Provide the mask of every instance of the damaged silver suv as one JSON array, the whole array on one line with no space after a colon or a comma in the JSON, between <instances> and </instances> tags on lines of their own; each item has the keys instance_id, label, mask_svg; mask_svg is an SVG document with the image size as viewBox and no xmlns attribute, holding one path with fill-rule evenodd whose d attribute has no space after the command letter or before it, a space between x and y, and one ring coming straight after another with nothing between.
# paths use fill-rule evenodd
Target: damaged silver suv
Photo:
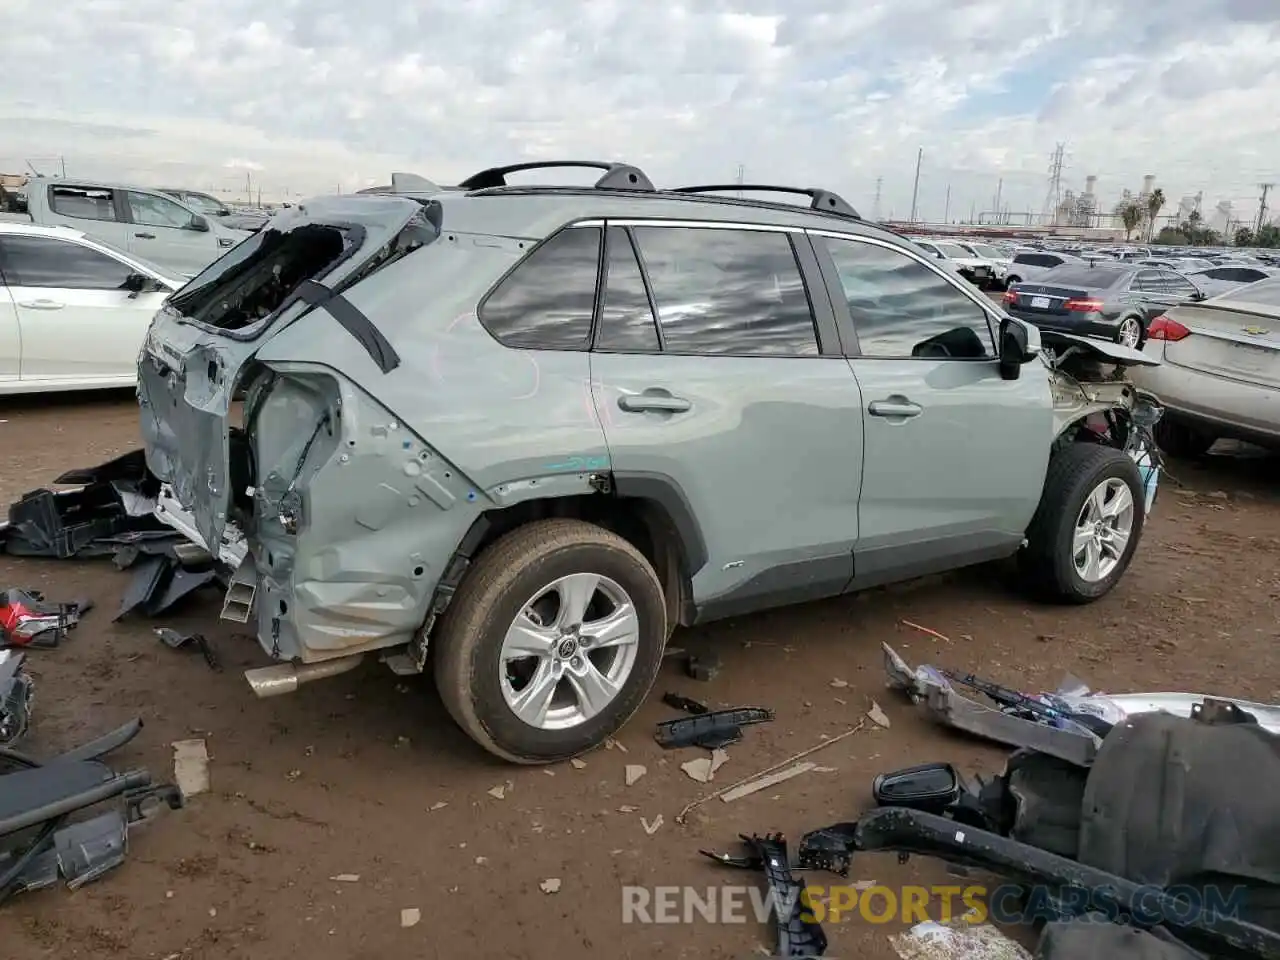
<instances>
[{"instance_id":1,"label":"damaged silver suv","mask_svg":"<svg viewBox=\"0 0 1280 960\"><path fill-rule=\"evenodd\" d=\"M672 629L1017 554L1028 583L1048 598L1085 603L1109 592L1134 557L1157 476L1149 434L1161 408L1125 381L1124 366L1153 361L1119 345L1040 331L1015 319L828 191L731 185L659 190L635 166L579 162L489 168L448 189L403 176L412 189L313 200L280 215L184 286L154 319L139 359L139 395L148 466L166 484L159 513L235 567L223 616L255 623L261 644L279 664L247 672L258 694L283 693L376 656L401 675L429 670L451 715L483 747L516 763L557 761L600 744L638 708L652 685ZM539 166L597 167L601 178L590 187L512 186L510 173ZM724 197L737 189L801 195L806 205Z\"/></svg>"}]
</instances>

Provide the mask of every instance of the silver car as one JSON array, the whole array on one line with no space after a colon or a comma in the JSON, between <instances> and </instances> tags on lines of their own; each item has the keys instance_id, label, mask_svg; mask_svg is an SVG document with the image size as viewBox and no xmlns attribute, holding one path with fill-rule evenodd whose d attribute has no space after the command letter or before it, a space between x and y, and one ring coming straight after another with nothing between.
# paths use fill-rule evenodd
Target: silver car
<instances>
[{"instance_id":1,"label":"silver car","mask_svg":"<svg viewBox=\"0 0 1280 960\"><path fill-rule=\"evenodd\" d=\"M1068 263L1083 264L1083 259L1069 254L1050 251L1027 251L1015 254L1010 262L1006 277L1006 285L1012 285L1023 281L1036 283L1049 271Z\"/></svg>"},{"instance_id":2,"label":"silver car","mask_svg":"<svg viewBox=\"0 0 1280 960\"><path fill-rule=\"evenodd\" d=\"M1164 450L1176 456L1201 456L1219 438L1237 438L1280 450L1280 278L1273 277L1201 302L1176 307L1151 322L1145 352L1162 361L1161 365L1131 370L1132 381L1158 394L1167 409L1156 429L1156 439Z\"/></svg>"}]
</instances>

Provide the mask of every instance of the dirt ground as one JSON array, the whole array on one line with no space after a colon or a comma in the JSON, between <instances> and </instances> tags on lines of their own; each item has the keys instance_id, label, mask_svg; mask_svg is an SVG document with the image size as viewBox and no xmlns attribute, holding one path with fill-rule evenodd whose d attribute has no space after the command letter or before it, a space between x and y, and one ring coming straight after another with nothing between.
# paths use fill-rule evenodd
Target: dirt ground
<instances>
[{"instance_id":1,"label":"dirt ground","mask_svg":"<svg viewBox=\"0 0 1280 960\"><path fill-rule=\"evenodd\" d=\"M355 960L362 958L651 956L724 958L757 955L773 944L772 931L756 923L624 924L622 886L757 884L699 857L698 848L731 848L738 833L781 831L792 837L865 808L873 774L927 760L950 760L969 770L998 771L1002 752L939 732L884 690L879 643L890 641L911 661L961 667L1026 688L1052 688L1067 671L1111 691L1176 689L1280 700L1280 462L1237 451L1197 464L1175 463L1166 479L1135 564L1114 594L1089 608L1031 606L1015 592L1003 567L986 567L872 594L798 607L676 634L674 643L713 642L723 657L724 671L710 684L687 679L670 659L650 701L610 749L549 769L514 768L492 760L451 724L428 681L405 682L376 664L285 698L254 700L240 673L267 660L254 643L219 621L217 591L201 595L167 620L109 622L128 578L106 561L35 562L0 559L0 581L68 600L89 595L100 605L58 650L33 651L27 663L38 683L29 751L55 752L140 715L146 728L114 761L172 775L171 741L203 736L211 757L212 791L136 830L125 866L75 893L60 887L13 899L0 912L0 954L11 960L80 957ZM851 727L876 698L892 725L872 727L810 758L826 768L730 804L712 801L679 827L674 815L704 789L679 769L694 753L665 754L651 741L652 722L674 715L658 698L669 689L722 705L761 705L777 709L777 722L750 728L713 785L732 782ZM0 406L0 503L43 485L65 468L96 464L137 445L133 398L118 395L11 402ZM892 958L885 927L854 918L826 926L832 957ZM850 879L896 884L948 881L937 864L869 855L856 863ZM215 674L198 654L164 648L151 631L161 625L197 629L213 640L226 669ZM625 763L646 765L648 774L629 788L623 783ZM904 618L947 635L941 642L902 625ZM417 926L400 926L406 907L421 911ZM650 836L641 824L660 815L666 822ZM539 889L549 877L561 880L556 894Z\"/></svg>"}]
</instances>

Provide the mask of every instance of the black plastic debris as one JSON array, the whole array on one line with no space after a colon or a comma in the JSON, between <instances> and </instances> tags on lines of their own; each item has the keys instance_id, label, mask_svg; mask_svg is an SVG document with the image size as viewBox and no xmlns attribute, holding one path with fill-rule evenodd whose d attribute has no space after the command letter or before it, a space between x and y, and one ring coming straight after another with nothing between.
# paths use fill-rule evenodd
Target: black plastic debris
<instances>
[{"instance_id":1,"label":"black plastic debris","mask_svg":"<svg viewBox=\"0 0 1280 960\"><path fill-rule=\"evenodd\" d=\"M695 716L710 712L707 706L699 701L669 691L662 698L663 702L673 708Z\"/></svg>"},{"instance_id":2,"label":"black plastic debris","mask_svg":"<svg viewBox=\"0 0 1280 960\"><path fill-rule=\"evenodd\" d=\"M215 671L221 671L221 665L209 641L202 634L196 633L185 634L171 628L158 628L153 631L165 646L175 650L184 649L196 649L201 653L209 667Z\"/></svg>"},{"instance_id":3,"label":"black plastic debris","mask_svg":"<svg viewBox=\"0 0 1280 960\"><path fill-rule=\"evenodd\" d=\"M34 686L33 680L23 669L25 654L14 651L0 651L0 747L12 746L24 736L29 726L30 707Z\"/></svg>"},{"instance_id":4,"label":"black plastic debris","mask_svg":"<svg viewBox=\"0 0 1280 960\"><path fill-rule=\"evenodd\" d=\"M117 621L134 612L151 617L167 611L180 600L217 579L218 572L211 563L200 569L188 569L175 557L161 554L142 557L132 564L134 574L123 596L120 608L113 620Z\"/></svg>"},{"instance_id":5,"label":"black plastic debris","mask_svg":"<svg viewBox=\"0 0 1280 960\"><path fill-rule=\"evenodd\" d=\"M692 653L687 656L685 662L686 674L693 679L703 682L709 682L717 676L721 668L721 659L717 654L710 652L701 652L696 654Z\"/></svg>"},{"instance_id":6,"label":"black plastic debris","mask_svg":"<svg viewBox=\"0 0 1280 960\"><path fill-rule=\"evenodd\" d=\"M66 635L93 606L92 601L85 600L68 603L48 603L40 592L10 589L0 592L0 649L19 647L56 647Z\"/></svg>"},{"instance_id":7,"label":"black plastic debris","mask_svg":"<svg viewBox=\"0 0 1280 960\"><path fill-rule=\"evenodd\" d=\"M769 891L777 933L777 948L775 956L789 958L810 958L824 956L828 945L827 937L806 899L804 882L793 876L785 840L781 834L761 836L740 836L746 850L742 857L699 851L724 865L764 872Z\"/></svg>"},{"instance_id":8,"label":"black plastic debris","mask_svg":"<svg viewBox=\"0 0 1280 960\"><path fill-rule=\"evenodd\" d=\"M65 558L111 555L117 545L109 542L111 538L138 531L167 530L152 513L160 482L147 471L143 451L137 450L96 467L69 471L53 480L55 485L76 485L77 489L56 492L48 489L30 491L9 507L8 523L0 531L4 552L17 556Z\"/></svg>"},{"instance_id":9,"label":"black plastic debris","mask_svg":"<svg viewBox=\"0 0 1280 960\"><path fill-rule=\"evenodd\" d=\"M14 894L50 886L61 876L72 890L99 877L122 863L128 848L128 835L134 826L146 821L163 805L176 810L183 806L183 795L175 785L154 783L146 769L117 772L98 759L135 737L142 724L138 720L45 763L0 746L0 904ZM114 800L117 805L91 818L67 823L69 817Z\"/></svg>"},{"instance_id":10,"label":"black plastic debris","mask_svg":"<svg viewBox=\"0 0 1280 960\"><path fill-rule=\"evenodd\" d=\"M737 742L742 739L742 726L771 721L775 718L774 712L765 708L745 707L699 714L658 723L654 738L663 748L675 748L693 746L715 749Z\"/></svg>"}]
</instances>

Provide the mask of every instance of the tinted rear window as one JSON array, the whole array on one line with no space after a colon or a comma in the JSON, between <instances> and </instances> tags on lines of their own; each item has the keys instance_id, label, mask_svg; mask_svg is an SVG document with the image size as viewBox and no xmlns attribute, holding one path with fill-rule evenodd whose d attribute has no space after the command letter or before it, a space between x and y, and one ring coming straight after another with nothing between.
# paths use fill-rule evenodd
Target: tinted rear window
<instances>
[{"instance_id":1,"label":"tinted rear window","mask_svg":"<svg viewBox=\"0 0 1280 960\"><path fill-rule=\"evenodd\" d=\"M1132 273L1132 270L1114 268L1107 266L1087 266L1063 265L1044 275L1038 282L1051 285L1069 285L1080 286L1096 289L1108 289L1118 284Z\"/></svg>"},{"instance_id":2,"label":"tinted rear window","mask_svg":"<svg viewBox=\"0 0 1280 960\"><path fill-rule=\"evenodd\" d=\"M1233 301L1256 304L1269 307L1280 308L1280 279L1268 279L1240 288L1230 291L1214 299Z\"/></svg>"}]
</instances>

